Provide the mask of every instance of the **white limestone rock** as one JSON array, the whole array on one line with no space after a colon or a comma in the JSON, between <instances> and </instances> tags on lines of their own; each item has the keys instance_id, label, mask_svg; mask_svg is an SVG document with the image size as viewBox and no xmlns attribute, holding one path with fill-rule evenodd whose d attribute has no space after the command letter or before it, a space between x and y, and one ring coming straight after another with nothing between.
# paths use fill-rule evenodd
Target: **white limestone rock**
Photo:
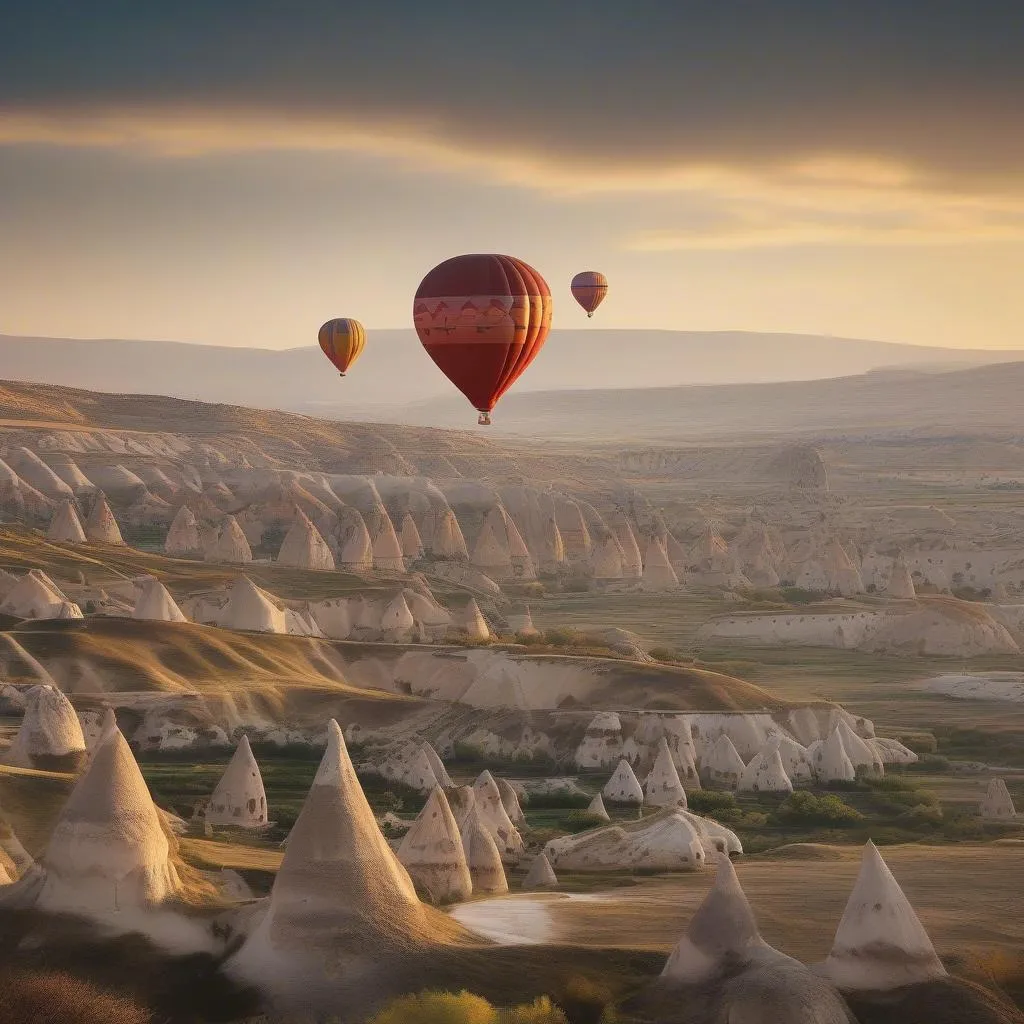
<instances>
[{"instance_id":1,"label":"white limestone rock","mask_svg":"<svg viewBox=\"0 0 1024 1024\"><path fill-rule=\"evenodd\" d=\"M639 806L643 803L644 797L643 790L629 762L622 758L618 764L614 772L602 791L602 796L610 802L635 806Z\"/></svg>"},{"instance_id":2,"label":"white limestone rock","mask_svg":"<svg viewBox=\"0 0 1024 1024\"><path fill-rule=\"evenodd\" d=\"M610 817L605 807L601 793L600 792L595 795L586 809L588 814L604 821L611 821Z\"/></svg>"},{"instance_id":3,"label":"white limestone rock","mask_svg":"<svg viewBox=\"0 0 1024 1024\"><path fill-rule=\"evenodd\" d=\"M403 557L408 561L416 561L424 557L424 546L415 522L410 514L406 513L401 520L400 533L400 541Z\"/></svg>"},{"instance_id":4,"label":"white limestone rock","mask_svg":"<svg viewBox=\"0 0 1024 1024\"><path fill-rule=\"evenodd\" d=\"M202 554L202 548L197 520L192 510L187 505L182 505L178 510L171 523L164 545L165 553L173 557L187 557Z\"/></svg>"},{"instance_id":5,"label":"white limestone rock","mask_svg":"<svg viewBox=\"0 0 1024 1024\"><path fill-rule=\"evenodd\" d=\"M307 1005L311 993L336 1005L330 994L343 978L346 984L361 972L376 968L382 955L407 955L412 946L429 941L429 926L411 878L383 836L361 788L337 723L328 722L327 748L291 835L269 899L264 903L241 950L225 966L230 976L259 986L297 1004Z\"/></svg>"},{"instance_id":6,"label":"white limestone rock","mask_svg":"<svg viewBox=\"0 0 1024 1024\"><path fill-rule=\"evenodd\" d=\"M26 768L39 767L48 758L61 758L85 753L86 745L79 719L71 703L61 690L52 685L43 684L31 687L25 695L25 712L18 731L6 754L5 763Z\"/></svg>"},{"instance_id":7,"label":"white limestone rock","mask_svg":"<svg viewBox=\"0 0 1024 1024\"><path fill-rule=\"evenodd\" d=\"M32 451L24 447L16 447L9 455L7 460L9 465L22 480L38 493L53 501L64 501L74 498L72 490L63 480Z\"/></svg>"},{"instance_id":8,"label":"white limestone rock","mask_svg":"<svg viewBox=\"0 0 1024 1024\"><path fill-rule=\"evenodd\" d=\"M503 862L511 864L517 864L524 850L523 839L507 813L497 784L493 776L488 770L484 770L478 777L473 786L475 806L482 820L493 836Z\"/></svg>"},{"instance_id":9,"label":"white limestone rock","mask_svg":"<svg viewBox=\"0 0 1024 1024\"><path fill-rule=\"evenodd\" d=\"M103 491L97 491L90 511L84 526L84 532L89 542L97 544L103 544L115 546L124 546L125 542L122 537L119 526Z\"/></svg>"},{"instance_id":10,"label":"white limestone rock","mask_svg":"<svg viewBox=\"0 0 1024 1024\"><path fill-rule=\"evenodd\" d=\"M575 764L581 769L606 768L615 764L622 758L623 752L622 726L619 716L614 712L598 712L591 721L577 750L574 757Z\"/></svg>"},{"instance_id":11,"label":"white limestone rock","mask_svg":"<svg viewBox=\"0 0 1024 1024\"><path fill-rule=\"evenodd\" d=\"M635 822L605 825L578 834L556 838L547 843L543 851L553 869L574 871L635 870L680 871L698 870L704 866L705 852L701 837L685 812L677 809L666 809Z\"/></svg>"},{"instance_id":12,"label":"white limestone rock","mask_svg":"<svg viewBox=\"0 0 1024 1024\"><path fill-rule=\"evenodd\" d=\"M553 889L558 887L558 879L546 856L543 852L535 857L522 882L522 889L527 890Z\"/></svg>"},{"instance_id":13,"label":"white limestone rock","mask_svg":"<svg viewBox=\"0 0 1024 1024\"><path fill-rule=\"evenodd\" d=\"M280 549L277 560L280 564L296 568L326 571L335 570L335 559L327 543L319 531L306 514L300 509L296 509L296 515Z\"/></svg>"},{"instance_id":14,"label":"white limestone rock","mask_svg":"<svg viewBox=\"0 0 1024 1024\"><path fill-rule=\"evenodd\" d=\"M66 500L58 508L52 519L47 532L47 539L58 543L77 544L86 543L86 536L72 500Z\"/></svg>"},{"instance_id":15,"label":"white limestone rock","mask_svg":"<svg viewBox=\"0 0 1024 1024\"><path fill-rule=\"evenodd\" d=\"M131 750L116 725L113 714L108 711L102 737L84 774L79 778L57 822L40 864L46 877L35 906L45 910L78 913L104 917L135 907L155 907L177 894L180 885L167 834Z\"/></svg>"},{"instance_id":16,"label":"white limestone rock","mask_svg":"<svg viewBox=\"0 0 1024 1024\"><path fill-rule=\"evenodd\" d=\"M855 781L856 771L847 753L838 728L836 728L825 741L816 742L809 750L818 782Z\"/></svg>"},{"instance_id":17,"label":"white limestone rock","mask_svg":"<svg viewBox=\"0 0 1024 1024\"><path fill-rule=\"evenodd\" d=\"M900 556L894 560L886 587L886 595L894 599L905 600L911 600L916 598L916 590L911 573L903 557Z\"/></svg>"},{"instance_id":18,"label":"white limestone rock","mask_svg":"<svg viewBox=\"0 0 1024 1024\"><path fill-rule=\"evenodd\" d=\"M736 789L745 771L745 765L731 739L726 733L722 733L703 757L701 763L701 772L702 780L705 784L727 789Z\"/></svg>"},{"instance_id":19,"label":"white limestone rock","mask_svg":"<svg viewBox=\"0 0 1024 1024\"><path fill-rule=\"evenodd\" d=\"M841 721L836 727L848 756L855 769L876 777L884 776L884 767L880 756L874 746L854 732L846 721Z\"/></svg>"},{"instance_id":20,"label":"white limestone rock","mask_svg":"<svg viewBox=\"0 0 1024 1024\"><path fill-rule=\"evenodd\" d=\"M518 794L511 784L501 777L495 779L501 798L503 806L511 822L517 829L526 824L526 818L521 807Z\"/></svg>"},{"instance_id":21,"label":"white limestone rock","mask_svg":"<svg viewBox=\"0 0 1024 1024\"><path fill-rule=\"evenodd\" d=\"M679 579L669 560L667 553L659 537L651 537L647 544L644 556L641 583L642 589L649 591L663 591L677 588L679 584Z\"/></svg>"},{"instance_id":22,"label":"white limestone rock","mask_svg":"<svg viewBox=\"0 0 1024 1024\"><path fill-rule=\"evenodd\" d=\"M208 824L234 827L251 830L264 829L268 824L268 810L264 785L259 767L252 752L248 737L243 735L212 795L206 810L205 819Z\"/></svg>"},{"instance_id":23,"label":"white limestone rock","mask_svg":"<svg viewBox=\"0 0 1024 1024\"><path fill-rule=\"evenodd\" d=\"M476 600L471 597L466 604L457 618L457 624L460 631L472 639L479 640L488 640L491 636L491 632Z\"/></svg>"},{"instance_id":24,"label":"white limestone rock","mask_svg":"<svg viewBox=\"0 0 1024 1024\"><path fill-rule=\"evenodd\" d=\"M793 792L793 784L785 770L780 753L778 742L771 742L764 750L755 755L745 768L737 787L740 792L754 792L789 793Z\"/></svg>"},{"instance_id":25,"label":"white limestone rock","mask_svg":"<svg viewBox=\"0 0 1024 1024\"><path fill-rule=\"evenodd\" d=\"M827 981L815 976L808 968L765 943L728 857L718 854L715 883L693 917L663 970L658 986L684 1002L694 1019L736 1022L744 1024L852 1024L854 1018L837 991Z\"/></svg>"},{"instance_id":26,"label":"white limestone rock","mask_svg":"<svg viewBox=\"0 0 1024 1024\"><path fill-rule=\"evenodd\" d=\"M677 771L666 739L663 736L658 745L658 750L653 767L646 781L645 792L645 802L649 805L659 807L687 808L686 794Z\"/></svg>"},{"instance_id":27,"label":"white limestone rock","mask_svg":"<svg viewBox=\"0 0 1024 1024\"><path fill-rule=\"evenodd\" d=\"M981 803L980 812L984 819L1005 821L1015 819L1016 810L1011 796L1002 778L994 778L989 781L985 797Z\"/></svg>"},{"instance_id":28,"label":"white limestone rock","mask_svg":"<svg viewBox=\"0 0 1024 1024\"><path fill-rule=\"evenodd\" d=\"M186 622L186 618L179 607L162 582L151 576L142 582L132 613L132 618L176 622Z\"/></svg>"},{"instance_id":29,"label":"white limestone rock","mask_svg":"<svg viewBox=\"0 0 1024 1024\"><path fill-rule=\"evenodd\" d=\"M79 619L84 617L78 605L70 601L49 577L41 570L32 569L9 589L5 598L0 604L0 613L27 619Z\"/></svg>"},{"instance_id":30,"label":"white limestone rock","mask_svg":"<svg viewBox=\"0 0 1024 1024\"><path fill-rule=\"evenodd\" d=\"M777 738L778 748L784 771L794 785L809 784L814 781L814 768L807 748L790 737L781 733Z\"/></svg>"},{"instance_id":31,"label":"white limestone rock","mask_svg":"<svg viewBox=\"0 0 1024 1024\"><path fill-rule=\"evenodd\" d=\"M215 536L204 549L204 559L208 561L244 564L252 561L252 551L244 532L233 515L229 515L224 518Z\"/></svg>"},{"instance_id":32,"label":"white limestone rock","mask_svg":"<svg viewBox=\"0 0 1024 1024\"><path fill-rule=\"evenodd\" d=\"M471 876L473 892L481 894L499 894L508 892L508 885L500 853L493 834L481 815L480 810L475 804L471 804L461 830L461 837L466 861Z\"/></svg>"},{"instance_id":33,"label":"white limestone rock","mask_svg":"<svg viewBox=\"0 0 1024 1024\"><path fill-rule=\"evenodd\" d=\"M860 871L838 927L831 951L823 966L823 972L840 990L882 992L947 976L945 971L922 924L873 843L869 841L865 847Z\"/></svg>"},{"instance_id":34,"label":"white limestone rock","mask_svg":"<svg viewBox=\"0 0 1024 1024\"><path fill-rule=\"evenodd\" d=\"M442 760L434 748L429 742L424 740L420 745L423 753L427 759L432 769L438 785L445 789L452 788L454 784Z\"/></svg>"},{"instance_id":35,"label":"white limestone rock","mask_svg":"<svg viewBox=\"0 0 1024 1024\"><path fill-rule=\"evenodd\" d=\"M433 904L441 904L468 899L472 892L473 883L459 829L442 789L435 786L422 810L403 838L398 850L398 858L420 889L428 893Z\"/></svg>"},{"instance_id":36,"label":"white limestone rock","mask_svg":"<svg viewBox=\"0 0 1024 1024\"><path fill-rule=\"evenodd\" d=\"M441 783L434 771L430 760L422 745L410 743L402 747L389 757L381 767L380 772L383 777L409 787L422 794L431 794Z\"/></svg>"}]
</instances>

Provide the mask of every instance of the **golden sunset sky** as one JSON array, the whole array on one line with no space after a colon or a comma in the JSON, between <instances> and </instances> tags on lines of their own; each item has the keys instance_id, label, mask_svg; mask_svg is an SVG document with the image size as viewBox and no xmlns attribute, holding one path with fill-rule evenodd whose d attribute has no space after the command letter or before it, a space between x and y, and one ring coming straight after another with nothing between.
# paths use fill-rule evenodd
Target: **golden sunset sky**
<instances>
[{"instance_id":1,"label":"golden sunset sky","mask_svg":"<svg viewBox=\"0 0 1024 1024\"><path fill-rule=\"evenodd\" d=\"M555 328L582 325L566 289L573 272L598 268L612 286L598 316L603 327L801 332L962 347L1024 349L1024 3L935 0L578 3L571 0L509 4L424 2L88 4L41 2L0 5L0 334L148 338L273 347L313 344L317 326L330 316L354 315L370 329L411 326L411 298L423 274L447 256L474 251L508 252L536 266L556 294Z\"/></svg>"}]
</instances>

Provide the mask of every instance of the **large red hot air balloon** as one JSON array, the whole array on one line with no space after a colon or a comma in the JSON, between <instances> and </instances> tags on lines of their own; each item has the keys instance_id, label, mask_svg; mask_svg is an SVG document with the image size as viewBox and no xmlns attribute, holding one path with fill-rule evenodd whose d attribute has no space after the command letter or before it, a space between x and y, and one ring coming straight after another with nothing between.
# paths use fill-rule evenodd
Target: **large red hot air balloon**
<instances>
[{"instance_id":1,"label":"large red hot air balloon","mask_svg":"<svg viewBox=\"0 0 1024 1024\"><path fill-rule=\"evenodd\" d=\"M434 362L480 413L479 424L490 424L490 414L500 398L533 361L546 339L551 324L552 304L550 289L539 273L519 259L505 255L475 254L455 257L441 263L426 275L415 294L414 321L419 339Z\"/></svg>"},{"instance_id":2,"label":"large red hot air balloon","mask_svg":"<svg viewBox=\"0 0 1024 1024\"><path fill-rule=\"evenodd\" d=\"M606 296L608 291L608 281L604 275L595 271L584 271L575 275L571 282L571 291L574 297L590 318Z\"/></svg>"}]
</instances>

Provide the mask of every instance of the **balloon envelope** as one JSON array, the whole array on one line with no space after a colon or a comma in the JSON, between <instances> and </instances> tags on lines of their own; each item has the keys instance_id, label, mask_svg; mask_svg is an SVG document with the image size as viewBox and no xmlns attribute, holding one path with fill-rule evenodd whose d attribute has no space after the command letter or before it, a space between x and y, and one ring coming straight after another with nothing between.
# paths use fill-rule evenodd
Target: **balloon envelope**
<instances>
[{"instance_id":1,"label":"balloon envelope","mask_svg":"<svg viewBox=\"0 0 1024 1024\"><path fill-rule=\"evenodd\" d=\"M352 318L336 318L325 323L319 330L318 338L321 349L343 377L357 359L365 347L366 335L362 324Z\"/></svg>"},{"instance_id":2,"label":"balloon envelope","mask_svg":"<svg viewBox=\"0 0 1024 1024\"><path fill-rule=\"evenodd\" d=\"M571 283L571 293L590 318L608 293L608 283L606 277L598 271L584 271L575 275Z\"/></svg>"},{"instance_id":3,"label":"balloon envelope","mask_svg":"<svg viewBox=\"0 0 1024 1024\"><path fill-rule=\"evenodd\" d=\"M426 275L416 293L413 312L417 335L434 362L481 414L480 423L489 422L488 414L535 357L545 342L551 324L552 302L549 286L537 271L522 261L506 255L463 255L444 261Z\"/></svg>"}]
</instances>

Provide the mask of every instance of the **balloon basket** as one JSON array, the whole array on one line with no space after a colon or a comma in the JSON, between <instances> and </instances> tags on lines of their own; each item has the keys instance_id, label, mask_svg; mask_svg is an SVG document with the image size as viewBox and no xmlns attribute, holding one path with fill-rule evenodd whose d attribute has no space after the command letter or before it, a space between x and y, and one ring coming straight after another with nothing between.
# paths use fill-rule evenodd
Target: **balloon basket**
<instances>
[{"instance_id":1,"label":"balloon basket","mask_svg":"<svg viewBox=\"0 0 1024 1024\"><path fill-rule=\"evenodd\" d=\"M479 411L478 424L482 426L491 425L491 418L489 413L485 411Z\"/></svg>"},{"instance_id":2,"label":"balloon basket","mask_svg":"<svg viewBox=\"0 0 1024 1024\"><path fill-rule=\"evenodd\" d=\"M587 313L588 320L590 317L591 319L593 315L593 311L591 311Z\"/></svg>"},{"instance_id":3,"label":"balloon basket","mask_svg":"<svg viewBox=\"0 0 1024 1024\"><path fill-rule=\"evenodd\" d=\"M346 374L345 372L339 372L339 376L343 378L347 375Z\"/></svg>"}]
</instances>

